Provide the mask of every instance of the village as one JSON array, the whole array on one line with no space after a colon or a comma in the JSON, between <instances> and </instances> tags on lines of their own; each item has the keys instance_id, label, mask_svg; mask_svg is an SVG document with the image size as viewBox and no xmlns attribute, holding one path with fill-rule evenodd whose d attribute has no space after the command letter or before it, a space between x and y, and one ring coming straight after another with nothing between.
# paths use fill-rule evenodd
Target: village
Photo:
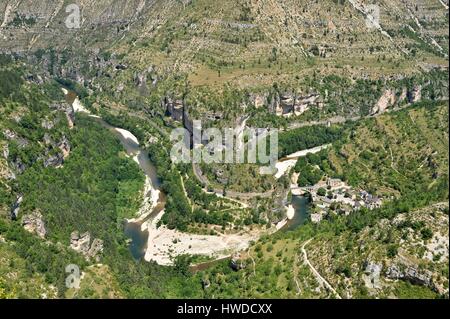
<instances>
[{"instance_id":1,"label":"village","mask_svg":"<svg viewBox=\"0 0 450 319\"><path fill-rule=\"evenodd\" d=\"M293 195L309 195L311 199L311 212L310 216L313 223L318 223L324 219L329 213L349 215L353 211L365 208L370 210L381 207L382 203L382 199L364 190L357 190L348 185L343 180L326 177L313 186L303 187L295 187L291 184L291 190Z\"/></svg>"}]
</instances>

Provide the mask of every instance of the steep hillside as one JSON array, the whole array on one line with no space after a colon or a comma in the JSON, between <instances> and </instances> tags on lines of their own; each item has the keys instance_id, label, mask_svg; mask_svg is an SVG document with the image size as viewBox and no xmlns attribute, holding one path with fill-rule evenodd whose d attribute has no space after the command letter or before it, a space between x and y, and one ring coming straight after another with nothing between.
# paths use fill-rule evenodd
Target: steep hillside
<instances>
[{"instance_id":1,"label":"steep hillside","mask_svg":"<svg viewBox=\"0 0 450 319\"><path fill-rule=\"evenodd\" d=\"M250 249L240 255L236 262L240 268L236 271L231 268L228 260L197 276L208 286L204 290L205 297L241 298L403 298L437 298L441 296L448 296L448 222L448 203L441 203L418 210L400 214L391 220L379 219L373 224L358 231L353 230L336 221L316 227L306 226L296 232L281 234L272 238L263 238Z\"/></svg>"},{"instance_id":2,"label":"steep hillside","mask_svg":"<svg viewBox=\"0 0 450 319\"><path fill-rule=\"evenodd\" d=\"M119 1L77 1L82 16L80 29L67 29L65 25L67 1L48 1L38 6L29 1L8 0L3 3L5 10L0 30L3 37L0 49L9 52L29 53L26 58L37 67L34 72L56 77L72 79L89 88L92 102L97 102L99 107L143 110L151 114L164 114L169 103L160 108L161 99L167 97L179 104L187 105L192 116L215 116L232 122L250 106L264 109L264 114L271 113L283 118L297 118L304 113L307 119L324 116L369 114L379 101L378 110L422 98L448 99L448 78L445 71L437 77L429 72L448 68L448 11L441 1L379 1L379 23L374 26L367 23L369 2L328 0L317 2L299 0L279 1L218 1L206 0L182 1L138 0L124 3ZM382 103L387 90L395 90L395 103ZM366 96L362 100L357 97L364 92ZM260 124L267 124L267 119Z\"/></svg>"},{"instance_id":3,"label":"steep hillside","mask_svg":"<svg viewBox=\"0 0 450 319\"><path fill-rule=\"evenodd\" d=\"M410 192L436 192L436 189L445 185L448 178L449 147L448 132L448 105L439 104L431 105L426 103L422 106L367 120L353 128L346 142L334 150L329 155L330 163L335 175L341 176L352 185L366 189L375 194L382 196L395 196L404 195Z\"/></svg>"}]
</instances>

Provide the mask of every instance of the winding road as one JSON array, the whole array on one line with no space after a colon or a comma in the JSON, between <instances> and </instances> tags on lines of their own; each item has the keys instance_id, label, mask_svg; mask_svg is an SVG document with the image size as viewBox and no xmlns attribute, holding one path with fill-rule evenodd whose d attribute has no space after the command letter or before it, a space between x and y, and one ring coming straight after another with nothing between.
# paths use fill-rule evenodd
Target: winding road
<instances>
[{"instance_id":1,"label":"winding road","mask_svg":"<svg viewBox=\"0 0 450 319\"><path fill-rule=\"evenodd\" d=\"M338 293L325 278L323 278L313 265L311 263L308 258L308 256L305 247L310 243L312 239L310 239L304 243L301 247L301 252L302 252L305 264L308 265L313 274L320 285L324 286L330 291L334 294L337 299L342 299L340 295Z\"/></svg>"}]
</instances>

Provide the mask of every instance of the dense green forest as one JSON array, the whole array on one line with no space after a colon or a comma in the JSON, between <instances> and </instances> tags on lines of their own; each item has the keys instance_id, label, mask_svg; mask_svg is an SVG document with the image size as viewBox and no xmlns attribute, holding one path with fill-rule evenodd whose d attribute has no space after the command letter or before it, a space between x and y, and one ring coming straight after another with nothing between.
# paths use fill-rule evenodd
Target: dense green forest
<instances>
[{"instance_id":1,"label":"dense green forest","mask_svg":"<svg viewBox=\"0 0 450 319\"><path fill-rule=\"evenodd\" d=\"M136 163L124 156L120 142L110 137L111 133L106 130L89 118L77 115L77 125L70 133L68 138L71 142L73 150L61 169L56 169L51 167L45 168L39 165L34 166L27 170L19 178L19 193L26 194L23 206L25 210L37 209L44 212L51 238L67 243L71 232L75 230L83 231L90 231L94 237L103 238L106 243L114 242L108 225L117 224L119 231L124 218L131 218L138 209L140 202L140 191L143 186L144 177Z\"/></svg>"},{"instance_id":2,"label":"dense green forest","mask_svg":"<svg viewBox=\"0 0 450 319\"><path fill-rule=\"evenodd\" d=\"M296 173L300 173L298 181L298 186L302 187L307 186L312 186L319 182L323 177L325 173L330 171L329 165L327 160L328 158L328 152L326 149L314 154L309 153L306 157L299 158L294 169Z\"/></svg>"},{"instance_id":3,"label":"dense green forest","mask_svg":"<svg viewBox=\"0 0 450 319\"><path fill-rule=\"evenodd\" d=\"M295 129L287 132L279 133L279 159L295 152L331 143L337 140L342 136L343 128L342 126L334 126L330 127L322 126L312 126Z\"/></svg>"}]
</instances>

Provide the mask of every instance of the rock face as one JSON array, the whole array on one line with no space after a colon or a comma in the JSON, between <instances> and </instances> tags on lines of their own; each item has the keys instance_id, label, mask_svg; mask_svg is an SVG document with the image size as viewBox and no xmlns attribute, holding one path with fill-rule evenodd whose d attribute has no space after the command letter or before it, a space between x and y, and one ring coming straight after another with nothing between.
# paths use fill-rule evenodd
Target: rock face
<instances>
[{"instance_id":1,"label":"rock face","mask_svg":"<svg viewBox=\"0 0 450 319\"><path fill-rule=\"evenodd\" d=\"M207 278L203 278L201 282L202 284L202 286L204 290L208 289L211 285L211 283L209 279Z\"/></svg>"},{"instance_id":2,"label":"rock face","mask_svg":"<svg viewBox=\"0 0 450 319\"><path fill-rule=\"evenodd\" d=\"M257 94L251 93L249 99L251 104L252 103L256 108L260 108L267 104L267 100L268 94Z\"/></svg>"},{"instance_id":3,"label":"rock face","mask_svg":"<svg viewBox=\"0 0 450 319\"><path fill-rule=\"evenodd\" d=\"M44 160L44 167L55 167L57 168L63 166L64 160L68 157L70 153L71 147L70 143L66 137L67 136L63 136L60 142L54 143L49 135L45 133L44 138L44 142L46 145L50 145L55 148L59 149L60 152L55 153L57 154L48 155L48 150L47 152L47 156Z\"/></svg>"},{"instance_id":4,"label":"rock face","mask_svg":"<svg viewBox=\"0 0 450 319\"><path fill-rule=\"evenodd\" d=\"M416 84L410 91L405 87L400 91L398 91L398 99L396 90L392 89L386 89L383 94L378 101L374 106L371 111L371 115L385 112L389 108L395 105L398 105L403 102L412 103L419 102L422 98L422 86Z\"/></svg>"},{"instance_id":5,"label":"rock face","mask_svg":"<svg viewBox=\"0 0 450 319\"><path fill-rule=\"evenodd\" d=\"M49 130L53 128L55 124L53 121L47 120L43 120L41 126L46 129Z\"/></svg>"},{"instance_id":6,"label":"rock face","mask_svg":"<svg viewBox=\"0 0 450 319\"><path fill-rule=\"evenodd\" d=\"M156 68L152 65L143 71L138 73L136 72L134 75L134 80L135 84L141 93L146 93L148 86L147 84L150 79L150 81L152 86L155 87L158 81L158 77L156 74L155 69Z\"/></svg>"},{"instance_id":7,"label":"rock face","mask_svg":"<svg viewBox=\"0 0 450 319\"><path fill-rule=\"evenodd\" d=\"M39 237L44 238L45 238L47 231L45 227L45 223L43 222L43 218L41 213L37 211L36 211L32 213L23 217L22 222L24 229L32 233L36 233Z\"/></svg>"},{"instance_id":8,"label":"rock face","mask_svg":"<svg viewBox=\"0 0 450 319\"><path fill-rule=\"evenodd\" d=\"M370 261L366 261L364 266L365 280L365 284L367 288L374 288L376 289L381 288L379 279L381 274L382 269L382 265L381 263L377 263Z\"/></svg>"},{"instance_id":9,"label":"rock face","mask_svg":"<svg viewBox=\"0 0 450 319\"><path fill-rule=\"evenodd\" d=\"M3 130L3 134L7 140L13 141L17 143L20 149L21 148L25 148L28 144L29 146L29 141L26 139L19 136L15 132L8 129L4 129L6 130ZM22 161L20 157L17 157L10 160L11 167L16 173L21 174L25 171L27 167L26 166ZM6 159L8 159L9 155L9 149L7 145L3 150L3 154Z\"/></svg>"},{"instance_id":10,"label":"rock face","mask_svg":"<svg viewBox=\"0 0 450 319\"><path fill-rule=\"evenodd\" d=\"M52 155L45 159L44 162L44 167L53 167L57 168L62 166L63 164L64 159L63 155L58 153L59 154Z\"/></svg>"},{"instance_id":11,"label":"rock face","mask_svg":"<svg viewBox=\"0 0 450 319\"><path fill-rule=\"evenodd\" d=\"M167 112L173 120L181 122L183 122L184 104L182 99L176 99L169 97L165 97L164 102Z\"/></svg>"},{"instance_id":12,"label":"rock face","mask_svg":"<svg viewBox=\"0 0 450 319\"><path fill-rule=\"evenodd\" d=\"M422 87L419 85L415 86L414 87L411 91L407 93L408 101L410 103L415 103L421 100L422 98Z\"/></svg>"},{"instance_id":13,"label":"rock face","mask_svg":"<svg viewBox=\"0 0 450 319\"><path fill-rule=\"evenodd\" d=\"M61 103L56 103L51 105L50 108L58 110L63 112L67 115L66 116L68 123L69 128L72 129L74 125L75 121L75 114L74 110L72 106L65 102L59 102Z\"/></svg>"},{"instance_id":14,"label":"rock face","mask_svg":"<svg viewBox=\"0 0 450 319\"><path fill-rule=\"evenodd\" d=\"M28 74L26 75L26 79L28 82L32 82L36 84L40 85L44 83L44 81L40 75Z\"/></svg>"},{"instance_id":15,"label":"rock face","mask_svg":"<svg viewBox=\"0 0 450 319\"><path fill-rule=\"evenodd\" d=\"M384 93L380 98L372 110L372 114L381 113L382 113L389 107L394 105L396 101L396 97L395 92L394 90L389 89L384 92Z\"/></svg>"},{"instance_id":16,"label":"rock face","mask_svg":"<svg viewBox=\"0 0 450 319\"><path fill-rule=\"evenodd\" d=\"M78 231L74 231L71 235L70 243L70 247L76 251L77 251L83 254L87 254L89 250L90 246L90 233L88 232L84 233L80 235Z\"/></svg>"},{"instance_id":17,"label":"rock face","mask_svg":"<svg viewBox=\"0 0 450 319\"><path fill-rule=\"evenodd\" d=\"M12 205L11 210L11 219L16 220L17 220L18 216L19 216L20 208L20 204L21 204L23 200L23 196L21 195L20 194L17 198L16 202Z\"/></svg>"},{"instance_id":18,"label":"rock face","mask_svg":"<svg viewBox=\"0 0 450 319\"><path fill-rule=\"evenodd\" d=\"M2 154L4 158L0 157L0 179L6 179L11 180L16 178L16 177L13 171L11 170L7 161L9 156L9 148L8 144L4 144L2 148L3 150Z\"/></svg>"},{"instance_id":19,"label":"rock face","mask_svg":"<svg viewBox=\"0 0 450 319\"><path fill-rule=\"evenodd\" d=\"M281 94L275 94L272 98L270 103L268 107L270 112L274 113L279 116L283 116L288 117L293 115L297 116L302 114L308 110L314 107L318 107L319 108L323 107L323 103L320 99L320 95L315 93L308 94L306 95L290 93L283 93Z\"/></svg>"},{"instance_id":20,"label":"rock face","mask_svg":"<svg viewBox=\"0 0 450 319\"><path fill-rule=\"evenodd\" d=\"M313 213L315 214L311 214L311 221L314 223L320 223L322 221L323 217L324 216L320 213Z\"/></svg>"},{"instance_id":21,"label":"rock face","mask_svg":"<svg viewBox=\"0 0 450 319\"><path fill-rule=\"evenodd\" d=\"M12 164L12 167L17 173L22 174L27 168L27 167L22 161L20 158L17 158L13 160L11 164Z\"/></svg>"},{"instance_id":22,"label":"rock face","mask_svg":"<svg viewBox=\"0 0 450 319\"><path fill-rule=\"evenodd\" d=\"M90 248L88 252L88 256L91 258L95 258L98 262L99 259L99 256L97 256L103 252L103 241L99 239L95 238L92 243Z\"/></svg>"},{"instance_id":23,"label":"rock face","mask_svg":"<svg viewBox=\"0 0 450 319\"><path fill-rule=\"evenodd\" d=\"M193 120L189 113L189 106L185 104L184 100L180 96L176 97L168 93L161 102L162 107L166 109L166 113L174 120L182 123L185 128L192 134L193 130Z\"/></svg>"},{"instance_id":24,"label":"rock face","mask_svg":"<svg viewBox=\"0 0 450 319\"><path fill-rule=\"evenodd\" d=\"M66 136L63 136L62 140L58 143L58 147L61 151L64 159L68 157L70 153L71 147L71 146Z\"/></svg>"},{"instance_id":25,"label":"rock face","mask_svg":"<svg viewBox=\"0 0 450 319\"><path fill-rule=\"evenodd\" d=\"M239 254L237 254L233 256L230 262L230 266L234 271L238 271L246 268L246 266L245 262L244 262Z\"/></svg>"},{"instance_id":26,"label":"rock face","mask_svg":"<svg viewBox=\"0 0 450 319\"><path fill-rule=\"evenodd\" d=\"M436 289L432 279L432 272L427 270L421 270L416 266L408 266L400 264L395 264L388 267L386 271L386 278L397 280L397 279L409 281L413 284L419 285L426 286L432 289Z\"/></svg>"},{"instance_id":27,"label":"rock face","mask_svg":"<svg viewBox=\"0 0 450 319\"><path fill-rule=\"evenodd\" d=\"M68 106L65 111L66 116L68 123L69 128L72 129L74 127L75 119L75 114L74 110L72 106Z\"/></svg>"},{"instance_id":28,"label":"rock face","mask_svg":"<svg viewBox=\"0 0 450 319\"><path fill-rule=\"evenodd\" d=\"M26 147L29 143L29 141L28 140L17 135L15 132L8 129L6 129L3 131L3 135L9 140L16 141L20 148L21 147Z\"/></svg>"},{"instance_id":29,"label":"rock face","mask_svg":"<svg viewBox=\"0 0 450 319\"><path fill-rule=\"evenodd\" d=\"M94 259L97 263L100 259L100 255L103 251L103 241L99 239L95 238L91 243L91 236L89 232L84 232L86 233L81 234L77 231L73 231L71 235L70 242L70 247L74 250L80 253L88 260Z\"/></svg>"}]
</instances>

